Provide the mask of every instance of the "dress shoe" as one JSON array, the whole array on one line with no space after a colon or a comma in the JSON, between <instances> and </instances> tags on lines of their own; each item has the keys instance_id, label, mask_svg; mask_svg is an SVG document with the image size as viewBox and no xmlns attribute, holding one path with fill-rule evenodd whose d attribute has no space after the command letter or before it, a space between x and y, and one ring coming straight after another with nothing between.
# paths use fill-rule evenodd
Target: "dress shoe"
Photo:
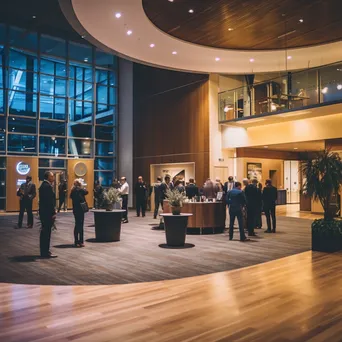
<instances>
[{"instance_id":1,"label":"dress shoe","mask_svg":"<svg viewBox=\"0 0 342 342\"><path fill-rule=\"evenodd\" d=\"M230 242L232 240L234 239L231 237L229 237Z\"/></svg>"},{"instance_id":2,"label":"dress shoe","mask_svg":"<svg viewBox=\"0 0 342 342\"><path fill-rule=\"evenodd\" d=\"M49 254L47 255L41 255L41 258L47 258L45 259L53 258L57 258L57 255Z\"/></svg>"},{"instance_id":3,"label":"dress shoe","mask_svg":"<svg viewBox=\"0 0 342 342\"><path fill-rule=\"evenodd\" d=\"M85 244L84 243L80 243L79 246L80 247L85 247Z\"/></svg>"},{"instance_id":4,"label":"dress shoe","mask_svg":"<svg viewBox=\"0 0 342 342\"><path fill-rule=\"evenodd\" d=\"M272 233L272 231L270 230L265 230L264 233Z\"/></svg>"},{"instance_id":5,"label":"dress shoe","mask_svg":"<svg viewBox=\"0 0 342 342\"><path fill-rule=\"evenodd\" d=\"M246 242L251 240L247 238L244 239L239 241L242 242Z\"/></svg>"},{"instance_id":6,"label":"dress shoe","mask_svg":"<svg viewBox=\"0 0 342 342\"><path fill-rule=\"evenodd\" d=\"M254 233L249 233L248 236L257 236L257 234L253 232Z\"/></svg>"},{"instance_id":7,"label":"dress shoe","mask_svg":"<svg viewBox=\"0 0 342 342\"><path fill-rule=\"evenodd\" d=\"M123 223L128 223L128 220L124 220Z\"/></svg>"}]
</instances>

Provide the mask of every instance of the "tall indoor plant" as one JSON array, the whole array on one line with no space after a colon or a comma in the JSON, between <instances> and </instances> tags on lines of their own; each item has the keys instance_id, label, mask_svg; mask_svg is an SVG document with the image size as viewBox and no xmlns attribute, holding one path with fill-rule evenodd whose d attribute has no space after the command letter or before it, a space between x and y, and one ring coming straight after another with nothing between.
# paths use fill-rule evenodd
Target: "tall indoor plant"
<instances>
[{"instance_id":1,"label":"tall indoor plant","mask_svg":"<svg viewBox=\"0 0 342 342\"><path fill-rule=\"evenodd\" d=\"M169 202L170 207L171 205L172 214L175 215L180 215L181 209L182 205L183 207L183 202L188 199L187 198L184 193L176 189L170 190L172 189L167 189L166 193L166 197Z\"/></svg>"},{"instance_id":2,"label":"tall indoor plant","mask_svg":"<svg viewBox=\"0 0 342 342\"><path fill-rule=\"evenodd\" d=\"M332 204L332 199L334 195L337 197L342 183L342 161L338 153L325 150L316 154L315 159L308 158L301 162L301 169L305 181L303 187L303 191L313 198L321 203L324 211L324 218L319 220L315 220L312 225L312 249L320 251L333 252L342 249L342 221L334 218L338 208Z\"/></svg>"}]
</instances>

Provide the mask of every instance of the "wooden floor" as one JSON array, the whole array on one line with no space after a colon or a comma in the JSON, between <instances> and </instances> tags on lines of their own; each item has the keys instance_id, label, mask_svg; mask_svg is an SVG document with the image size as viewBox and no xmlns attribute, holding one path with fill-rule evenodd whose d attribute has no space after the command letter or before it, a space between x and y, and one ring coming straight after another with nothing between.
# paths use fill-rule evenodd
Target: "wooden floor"
<instances>
[{"instance_id":1,"label":"wooden floor","mask_svg":"<svg viewBox=\"0 0 342 342\"><path fill-rule=\"evenodd\" d=\"M47 286L0 284L0 342L65 342L69 341L96 342L123 341L127 342L148 341L152 342L193 341L210 342L214 341L265 342L284 342L288 341L337 342L342 340L342 253L334 254L312 253L311 251L242 269L191 278L159 282L122 285L100 286Z\"/></svg>"},{"instance_id":2,"label":"wooden floor","mask_svg":"<svg viewBox=\"0 0 342 342\"><path fill-rule=\"evenodd\" d=\"M85 225L86 229L85 238L92 242L86 242L86 247L81 249L72 248L73 238L73 217L71 213L60 213L57 221L58 231L52 234L52 251L58 255L57 259L49 260L37 258L39 254L39 229L13 229L18 216L0 216L0 282L48 285L76 285L119 284L165 280L196 276L240 268L265 262L310 250L311 242L310 226L312 221L302 219L282 217L278 218L277 234L264 234L262 230L257 230L259 236L248 243L242 243L238 241L238 233L236 230L233 242L229 241L227 233L215 235L187 235L187 242L194 244L195 248L185 249L161 249L158 244L165 243L165 231L151 230L158 222L149 215L145 218L130 217L130 223L122 226L121 242L109 243L98 243L91 241L95 238L93 223L93 215L88 213Z\"/></svg>"},{"instance_id":3,"label":"wooden floor","mask_svg":"<svg viewBox=\"0 0 342 342\"><path fill-rule=\"evenodd\" d=\"M277 206L277 215L279 216L283 216L297 218L309 219L312 220L324 218L322 214L315 214L310 212L304 211L300 211L300 205L298 204L286 204L288 205L283 205Z\"/></svg>"}]
</instances>

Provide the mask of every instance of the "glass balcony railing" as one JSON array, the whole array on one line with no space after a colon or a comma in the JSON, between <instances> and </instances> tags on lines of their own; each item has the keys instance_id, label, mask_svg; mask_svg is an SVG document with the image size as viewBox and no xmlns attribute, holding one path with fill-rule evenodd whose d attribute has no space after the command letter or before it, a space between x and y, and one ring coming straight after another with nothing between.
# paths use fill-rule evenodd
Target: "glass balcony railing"
<instances>
[{"instance_id":1,"label":"glass balcony railing","mask_svg":"<svg viewBox=\"0 0 342 342\"><path fill-rule=\"evenodd\" d=\"M258 116L264 114L273 114L318 106L324 104L342 102L342 62L318 68L309 69L297 72L290 72L274 79L263 82L226 91L219 93L219 122L221 123L238 119Z\"/></svg>"}]
</instances>

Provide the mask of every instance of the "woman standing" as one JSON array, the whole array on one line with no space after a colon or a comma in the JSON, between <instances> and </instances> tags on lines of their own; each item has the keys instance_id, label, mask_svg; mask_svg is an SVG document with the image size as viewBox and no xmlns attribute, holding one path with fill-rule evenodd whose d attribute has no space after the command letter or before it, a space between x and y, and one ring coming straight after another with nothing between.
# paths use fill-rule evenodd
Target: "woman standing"
<instances>
[{"instance_id":1,"label":"woman standing","mask_svg":"<svg viewBox=\"0 0 342 342\"><path fill-rule=\"evenodd\" d=\"M73 212L75 219L74 238L75 242L74 243L75 247L84 247L84 220L85 206L87 206L86 202L85 197L88 193L88 191L82 187L82 182L78 179L74 180L74 185L71 190L70 197L72 200L73 208Z\"/></svg>"}]
</instances>

